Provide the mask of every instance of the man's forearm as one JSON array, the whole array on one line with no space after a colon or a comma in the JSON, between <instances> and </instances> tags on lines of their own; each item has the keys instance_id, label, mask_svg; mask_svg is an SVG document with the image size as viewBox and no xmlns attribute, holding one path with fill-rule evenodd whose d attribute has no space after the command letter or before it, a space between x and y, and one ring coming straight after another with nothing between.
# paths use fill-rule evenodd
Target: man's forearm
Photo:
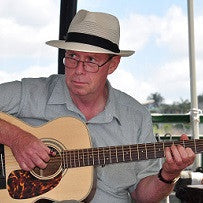
<instances>
[{"instance_id":1,"label":"man's forearm","mask_svg":"<svg viewBox=\"0 0 203 203\"><path fill-rule=\"evenodd\" d=\"M17 127L9 123L8 122L1 119L0 120L0 143L3 144L4 144L10 147L12 143L12 139L13 140L17 139L20 129Z\"/></svg>"},{"instance_id":2,"label":"man's forearm","mask_svg":"<svg viewBox=\"0 0 203 203\"><path fill-rule=\"evenodd\" d=\"M174 187L174 184L167 184L159 180L157 175L152 175L154 176L149 176L141 180L138 185L135 191L131 194L134 200L135 198L136 202L142 203L146 203L150 202L153 203L161 201L163 199L169 195L172 191Z\"/></svg>"}]
</instances>

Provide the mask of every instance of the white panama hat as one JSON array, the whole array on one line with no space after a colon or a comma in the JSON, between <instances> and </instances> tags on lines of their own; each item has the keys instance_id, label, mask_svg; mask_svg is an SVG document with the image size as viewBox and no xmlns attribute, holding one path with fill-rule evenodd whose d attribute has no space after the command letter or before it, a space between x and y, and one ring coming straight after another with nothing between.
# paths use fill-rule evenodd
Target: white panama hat
<instances>
[{"instance_id":1,"label":"white panama hat","mask_svg":"<svg viewBox=\"0 0 203 203\"><path fill-rule=\"evenodd\" d=\"M120 32L120 28L118 19L114 16L106 13L98 12L90 12L86 10L79 10L73 19L70 25L66 36L66 40L55 40L47 41L46 44L55 47L67 50L71 50L87 52L102 53L113 54L123 56L129 56L135 53L134 51L128 50L120 50L119 48Z\"/></svg>"}]
</instances>

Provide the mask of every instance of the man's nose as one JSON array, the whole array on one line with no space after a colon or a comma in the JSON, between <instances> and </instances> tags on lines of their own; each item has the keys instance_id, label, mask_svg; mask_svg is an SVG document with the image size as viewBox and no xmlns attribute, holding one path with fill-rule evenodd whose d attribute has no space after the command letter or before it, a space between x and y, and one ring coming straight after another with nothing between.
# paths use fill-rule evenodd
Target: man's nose
<instances>
[{"instance_id":1,"label":"man's nose","mask_svg":"<svg viewBox=\"0 0 203 203\"><path fill-rule=\"evenodd\" d=\"M79 61L77 66L76 69L76 73L79 74L84 74L86 71L84 67L85 66L83 61Z\"/></svg>"}]
</instances>

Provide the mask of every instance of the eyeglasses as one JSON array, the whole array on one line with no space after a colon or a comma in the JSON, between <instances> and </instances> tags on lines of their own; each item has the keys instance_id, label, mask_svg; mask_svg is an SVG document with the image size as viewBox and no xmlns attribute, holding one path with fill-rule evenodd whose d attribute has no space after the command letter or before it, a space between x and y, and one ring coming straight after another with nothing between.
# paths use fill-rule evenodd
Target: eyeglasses
<instances>
[{"instance_id":1,"label":"eyeglasses","mask_svg":"<svg viewBox=\"0 0 203 203\"><path fill-rule=\"evenodd\" d=\"M111 56L110 56L107 61L100 65L92 62L88 62L76 59L69 57L65 57L63 62L65 66L66 67L70 69L74 69L78 66L79 62L82 62L85 70L88 72L95 73L99 71L99 68L103 66L111 60L114 56L115 55Z\"/></svg>"}]
</instances>

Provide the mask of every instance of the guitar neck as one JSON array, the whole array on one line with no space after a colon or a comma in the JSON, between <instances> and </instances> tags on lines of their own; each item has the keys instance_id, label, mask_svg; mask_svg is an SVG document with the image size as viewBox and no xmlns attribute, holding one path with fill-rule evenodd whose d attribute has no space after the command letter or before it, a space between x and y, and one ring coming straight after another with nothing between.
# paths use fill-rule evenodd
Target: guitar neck
<instances>
[{"instance_id":1,"label":"guitar neck","mask_svg":"<svg viewBox=\"0 0 203 203\"><path fill-rule=\"evenodd\" d=\"M96 166L116 163L125 162L130 162L142 160L155 159L165 157L164 149L173 145L181 145L186 148L188 147L192 149L196 153L201 153L203 150L203 140L197 139L191 139L193 140L177 141L161 142L141 144L129 145L115 146L103 147L93 148L89 148L77 150L63 151L60 156L61 156L63 168L71 168L87 166Z\"/></svg>"}]
</instances>

